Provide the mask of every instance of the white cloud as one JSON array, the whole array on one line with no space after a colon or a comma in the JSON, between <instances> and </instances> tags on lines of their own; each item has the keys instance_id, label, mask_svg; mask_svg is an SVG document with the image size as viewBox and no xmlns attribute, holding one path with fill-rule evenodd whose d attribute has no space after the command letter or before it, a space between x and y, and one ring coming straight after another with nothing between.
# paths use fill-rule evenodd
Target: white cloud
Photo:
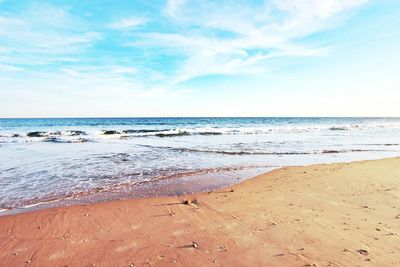
<instances>
[{"instance_id":1,"label":"white cloud","mask_svg":"<svg viewBox=\"0 0 400 267\"><path fill-rule=\"evenodd\" d=\"M365 4L368 0L277 0L265 1L263 5L257 5L248 1L204 1L168 0L163 13L175 22L176 28L168 32L154 32L140 35L140 41L133 42L132 46L147 46L156 47L164 53L183 55L186 59L177 71L174 80L177 83L200 76L211 74L237 74L265 72L269 68L267 60L278 57L301 56L314 56L326 53L327 47L317 47L311 44L301 44L297 40L332 27L337 20L355 8Z\"/></svg>"},{"instance_id":2,"label":"white cloud","mask_svg":"<svg viewBox=\"0 0 400 267\"><path fill-rule=\"evenodd\" d=\"M298 18L300 17L304 19L308 18L309 19L317 18L324 19L328 19L336 14L341 12L346 9L356 7L365 4L368 0L326 0L322 1L318 0L273 0L274 5L280 10L289 12L293 16Z\"/></svg>"},{"instance_id":3,"label":"white cloud","mask_svg":"<svg viewBox=\"0 0 400 267\"><path fill-rule=\"evenodd\" d=\"M141 72L134 68L121 65L111 65L109 66L74 66L61 68L60 70L53 70L48 72L24 71L24 79L6 79L2 80L2 90L15 93L21 96L25 92L33 92L37 96L50 94L56 96L89 99L95 98L104 101L115 99L126 101L145 98L148 99L157 99L174 97L191 92L187 90L171 88L163 83L155 83L144 82L140 76ZM7 67L0 64L0 70L11 71L18 71Z\"/></svg>"},{"instance_id":4,"label":"white cloud","mask_svg":"<svg viewBox=\"0 0 400 267\"><path fill-rule=\"evenodd\" d=\"M34 4L28 8L20 11L19 13L11 15L0 15L0 63L13 65L14 64L37 65L60 61L74 61L74 55L83 51L102 38L100 33L92 31L81 22L79 18L70 14L68 10L50 5Z\"/></svg>"},{"instance_id":5,"label":"white cloud","mask_svg":"<svg viewBox=\"0 0 400 267\"><path fill-rule=\"evenodd\" d=\"M176 17L177 14L180 10L188 1L189 0L168 0L165 7L164 12L167 15L172 17Z\"/></svg>"},{"instance_id":6,"label":"white cloud","mask_svg":"<svg viewBox=\"0 0 400 267\"><path fill-rule=\"evenodd\" d=\"M121 74L133 74L138 72L138 69L134 67L116 66L118 67L116 67L111 71L112 73Z\"/></svg>"},{"instance_id":7,"label":"white cloud","mask_svg":"<svg viewBox=\"0 0 400 267\"><path fill-rule=\"evenodd\" d=\"M123 18L111 24L110 27L113 29L124 30L136 28L140 26L142 26L148 23L148 19L144 17L131 17L127 18Z\"/></svg>"},{"instance_id":8,"label":"white cloud","mask_svg":"<svg viewBox=\"0 0 400 267\"><path fill-rule=\"evenodd\" d=\"M12 65L5 64L1 64L0 62L0 71L7 72L12 72L24 70L22 68L16 67Z\"/></svg>"},{"instance_id":9,"label":"white cloud","mask_svg":"<svg viewBox=\"0 0 400 267\"><path fill-rule=\"evenodd\" d=\"M40 67L55 63L67 63L68 67L63 66L48 73L26 69L27 80L36 81L33 83L18 80L12 81L8 84L9 89L27 86L39 91L43 89L89 95L93 93L106 96L119 95L129 97L153 97L177 94L175 88L183 85L181 83L197 77L214 74L233 75L253 75L273 70L280 67L271 62L280 58L323 55L330 48L326 45L318 46L308 42L298 42L298 40L331 27L340 19L351 11L367 2L367 0L273 0L258 4L243 0L220 1L192 0L168 0L162 12L155 20L160 25L151 32L133 31L125 35L126 31L145 25L150 21L148 17L123 17L104 27L104 33L94 31L82 17L74 16L68 9L50 5L36 4L11 16L5 13L0 16L0 70L9 72L23 70L24 65ZM121 31L124 41L133 36L135 41L131 41L133 58L119 58L112 54L103 61L101 51L94 50L94 61L85 62L88 51L93 44L103 40L107 45L107 32L110 28ZM170 69L163 63L170 63L169 58L164 60L163 56L172 56L179 58ZM145 50L139 57L137 48ZM76 67L84 63L90 67Z\"/></svg>"}]
</instances>

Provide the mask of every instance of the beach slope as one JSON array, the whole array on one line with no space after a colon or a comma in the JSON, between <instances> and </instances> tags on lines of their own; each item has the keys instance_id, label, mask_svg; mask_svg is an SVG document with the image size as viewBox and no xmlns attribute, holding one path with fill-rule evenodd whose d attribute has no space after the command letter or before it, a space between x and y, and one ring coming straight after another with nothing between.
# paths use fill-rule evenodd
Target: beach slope
<instances>
[{"instance_id":1,"label":"beach slope","mask_svg":"<svg viewBox=\"0 0 400 267\"><path fill-rule=\"evenodd\" d=\"M0 217L0 261L3 266L242 266L391 266L400 265L400 158L338 164L316 165L301 167L285 167L225 189L185 196L128 200L44 210L16 215Z\"/></svg>"}]
</instances>

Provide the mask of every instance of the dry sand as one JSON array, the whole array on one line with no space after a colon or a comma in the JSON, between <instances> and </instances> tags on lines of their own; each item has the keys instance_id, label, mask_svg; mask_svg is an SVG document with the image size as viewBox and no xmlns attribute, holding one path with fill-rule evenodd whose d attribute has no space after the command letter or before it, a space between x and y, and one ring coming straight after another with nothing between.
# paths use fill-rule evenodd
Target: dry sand
<instances>
[{"instance_id":1,"label":"dry sand","mask_svg":"<svg viewBox=\"0 0 400 267\"><path fill-rule=\"evenodd\" d=\"M0 266L302 266L400 266L400 158L346 164L317 165L302 167L287 167L254 178L232 187L208 193L200 193L188 196L126 200L90 205L51 209L16 215L0 217Z\"/></svg>"}]
</instances>

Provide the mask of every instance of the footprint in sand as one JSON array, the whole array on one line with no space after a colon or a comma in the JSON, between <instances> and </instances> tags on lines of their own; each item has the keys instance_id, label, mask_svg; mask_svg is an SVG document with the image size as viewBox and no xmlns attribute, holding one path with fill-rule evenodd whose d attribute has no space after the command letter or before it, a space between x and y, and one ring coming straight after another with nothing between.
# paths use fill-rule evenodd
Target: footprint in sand
<instances>
[{"instance_id":1,"label":"footprint in sand","mask_svg":"<svg viewBox=\"0 0 400 267\"><path fill-rule=\"evenodd\" d=\"M138 230L140 227L140 225L131 225L130 227L126 228L122 231L127 232L134 230L132 231L134 231Z\"/></svg>"},{"instance_id":2,"label":"footprint in sand","mask_svg":"<svg viewBox=\"0 0 400 267\"><path fill-rule=\"evenodd\" d=\"M49 256L49 259L54 260L58 260L56 259L64 258L65 256L65 252L63 251L59 251L61 252L57 252Z\"/></svg>"},{"instance_id":3,"label":"footprint in sand","mask_svg":"<svg viewBox=\"0 0 400 267\"><path fill-rule=\"evenodd\" d=\"M173 231L172 234L175 236L179 236L183 234L185 232L182 230L175 230L177 231Z\"/></svg>"},{"instance_id":4,"label":"footprint in sand","mask_svg":"<svg viewBox=\"0 0 400 267\"><path fill-rule=\"evenodd\" d=\"M119 252L118 253L126 251L131 249L137 247L137 243L136 242L132 242L132 243L126 245L120 246L115 249L115 252Z\"/></svg>"}]
</instances>

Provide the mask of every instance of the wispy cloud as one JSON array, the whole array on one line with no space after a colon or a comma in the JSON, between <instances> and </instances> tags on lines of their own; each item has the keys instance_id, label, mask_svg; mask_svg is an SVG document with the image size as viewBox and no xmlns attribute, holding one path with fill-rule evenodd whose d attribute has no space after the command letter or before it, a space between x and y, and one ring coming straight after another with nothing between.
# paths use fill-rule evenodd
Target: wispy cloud
<instances>
[{"instance_id":1,"label":"wispy cloud","mask_svg":"<svg viewBox=\"0 0 400 267\"><path fill-rule=\"evenodd\" d=\"M148 21L149 20L145 17L130 17L126 18L122 18L117 21L113 22L110 26L110 28L115 29L122 30L126 30L135 28L145 25Z\"/></svg>"},{"instance_id":2,"label":"wispy cloud","mask_svg":"<svg viewBox=\"0 0 400 267\"><path fill-rule=\"evenodd\" d=\"M74 13L72 6L58 6L34 2L14 12L0 12L0 69L4 72L14 72L26 70L28 76L38 84L43 83L54 89L66 89L93 88L99 92L124 91L149 96L164 95L175 92L177 88L184 87L184 82L198 77L210 75L256 75L280 68L275 63L277 59L299 57L320 56L328 52L330 44L316 44L305 39L310 36L335 26L352 11L365 4L369 0L287 0L251 1L239 0L217 1L195 0L168 0L163 7L156 9L158 13L152 17L148 16L149 12L141 12L142 16L130 16L125 12L113 15L114 20L108 18L95 22L96 16L82 16L89 11ZM21 88L21 82L10 79L9 88ZM46 67L48 73L35 72L36 67ZM146 89L151 93L145 94Z\"/></svg>"},{"instance_id":3,"label":"wispy cloud","mask_svg":"<svg viewBox=\"0 0 400 267\"><path fill-rule=\"evenodd\" d=\"M117 99L124 99L124 101L143 99L164 99L178 96L190 93L191 91L187 89L174 89L162 84L156 84L144 83L136 69L129 67L117 65L112 66L94 67L89 66L85 67L67 67L49 72L24 71L25 79L13 80L10 85L8 80L4 80L3 83L5 85L4 92L10 91L17 92L22 95L28 92L35 92L36 96L44 95L48 94L63 97L69 97L87 99L95 99L103 101ZM0 70L2 69L2 65L0 65Z\"/></svg>"},{"instance_id":4,"label":"wispy cloud","mask_svg":"<svg viewBox=\"0 0 400 267\"><path fill-rule=\"evenodd\" d=\"M98 110L91 115L124 115L141 114L166 115L171 108L176 110L175 115L189 115L197 103L196 115L203 115L205 101L215 102L215 115L222 109L226 115L251 108L259 100L258 115L267 115L272 105L281 110L281 102L293 97L293 104L299 100L291 94L296 91L305 96L302 101L311 107L316 100L322 103L326 97L323 93L327 91L353 91L354 95L370 91L371 96L389 88L390 99L396 99L396 71L400 62L398 50L399 36L398 31L400 5L398 1L344 0L194 0L137 1L123 0L107 6L103 4L91 5L79 0L59 1L24 1L0 0L0 115L47 116L57 110L71 111L70 115L83 115L88 110ZM280 94L280 100L265 100ZM397 107L393 104L388 106L395 112ZM289 85L288 80L298 83ZM367 112L370 105L364 105Z\"/></svg>"},{"instance_id":5,"label":"wispy cloud","mask_svg":"<svg viewBox=\"0 0 400 267\"><path fill-rule=\"evenodd\" d=\"M213 1L168 0L163 12L172 22L174 27L169 31L145 33L141 34L139 39L131 43L134 47L147 46L158 48L157 52L183 56L186 58L176 72L174 82L179 83L200 76L212 74L240 74L265 72L268 68L268 59L282 57L315 56L325 53L328 47L298 41L315 33L328 29L349 12L366 3L368 0L303 0L299 1L287 0L278 0L266 1L261 5L248 2L234 1L217 2Z\"/></svg>"},{"instance_id":6,"label":"wispy cloud","mask_svg":"<svg viewBox=\"0 0 400 267\"><path fill-rule=\"evenodd\" d=\"M5 72L12 72L19 71L24 70L18 67L16 67L12 65L4 64L0 63L0 71Z\"/></svg>"},{"instance_id":7,"label":"wispy cloud","mask_svg":"<svg viewBox=\"0 0 400 267\"><path fill-rule=\"evenodd\" d=\"M83 51L94 43L102 38L102 34L88 29L78 17L72 15L65 9L46 4L33 4L17 14L0 14L0 52L0 62L4 64L34 65L47 64L52 62L69 61L76 54Z\"/></svg>"},{"instance_id":8,"label":"wispy cloud","mask_svg":"<svg viewBox=\"0 0 400 267\"><path fill-rule=\"evenodd\" d=\"M177 17L177 14L184 5L189 1L187 0L168 0L164 9L164 13L169 16L172 17Z\"/></svg>"}]
</instances>

